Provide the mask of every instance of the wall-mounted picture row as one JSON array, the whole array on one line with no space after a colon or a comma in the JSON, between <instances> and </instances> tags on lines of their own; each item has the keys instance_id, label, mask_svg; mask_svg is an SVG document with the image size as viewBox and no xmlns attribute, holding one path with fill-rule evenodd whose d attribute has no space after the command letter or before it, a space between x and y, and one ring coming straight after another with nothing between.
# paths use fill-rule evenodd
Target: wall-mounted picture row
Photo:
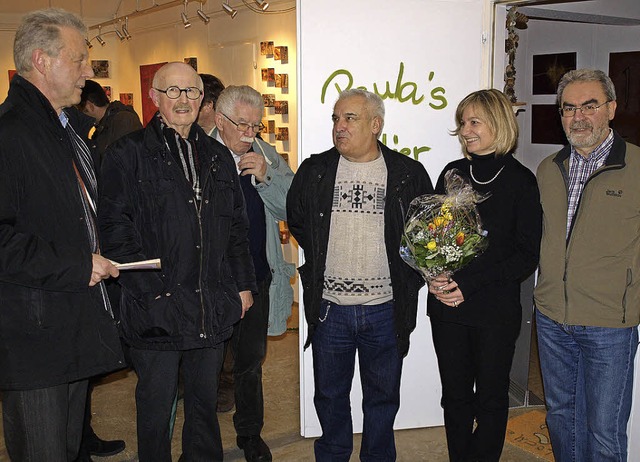
<instances>
[{"instance_id":1,"label":"wall-mounted picture row","mask_svg":"<svg viewBox=\"0 0 640 462\"><path fill-rule=\"evenodd\" d=\"M262 56L272 57L276 60L284 62L288 62L288 46L274 46L274 41L261 41L260 44L260 51Z\"/></svg>"},{"instance_id":2,"label":"wall-mounted picture row","mask_svg":"<svg viewBox=\"0 0 640 462\"><path fill-rule=\"evenodd\" d=\"M288 88L289 84L288 78L288 74L276 74L274 68L262 68L261 73L262 81L270 83L273 82L277 88Z\"/></svg>"}]
</instances>

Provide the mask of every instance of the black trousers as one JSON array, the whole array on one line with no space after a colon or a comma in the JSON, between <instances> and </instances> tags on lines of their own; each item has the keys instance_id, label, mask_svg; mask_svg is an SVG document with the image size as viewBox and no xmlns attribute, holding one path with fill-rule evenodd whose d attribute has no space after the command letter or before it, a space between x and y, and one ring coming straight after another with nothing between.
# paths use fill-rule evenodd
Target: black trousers
<instances>
[{"instance_id":1,"label":"black trousers","mask_svg":"<svg viewBox=\"0 0 640 462\"><path fill-rule=\"evenodd\" d=\"M439 367L443 392L441 403L443 408L446 433L450 462L480 461L485 462L498 462L503 448L508 417L509 400L508 396L510 371L515 348L515 342L519 333L519 326L507 326L473 327L431 319L432 334Z\"/></svg>"},{"instance_id":2,"label":"black trousers","mask_svg":"<svg viewBox=\"0 0 640 462\"><path fill-rule=\"evenodd\" d=\"M176 396L179 371L181 369L184 386L184 410L185 418L182 436L182 460L186 462L215 461L223 461L223 452L219 425L216 412L218 380L223 358L223 348L222 344L215 348L206 348L182 351L160 351L131 348L130 352L133 364L138 377L136 393L138 452L140 462L171 462L171 445L170 422L174 400Z\"/></svg>"},{"instance_id":3,"label":"black trousers","mask_svg":"<svg viewBox=\"0 0 640 462\"><path fill-rule=\"evenodd\" d=\"M266 354L268 321L269 317L269 288L271 280L270 276L258 284L258 294L254 296L254 304L246 313L244 317L235 325L230 342L234 361L233 371L236 409L233 420L236 431L238 436L247 436L260 435L264 422L264 404L262 382L262 367Z\"/></svg>"},{"instance_id":4,"label":"black trousers","mask_svg":"<svg viewBox=\"0 0 640 462\"><path fill-rule=\"evenodd\" d=\"M38 389L17 391L4 389L2 402L5 445L11 460L23 462L71 462L77 457L81 438L87 386L87 380Z\"/></svg>"}]
</instances>

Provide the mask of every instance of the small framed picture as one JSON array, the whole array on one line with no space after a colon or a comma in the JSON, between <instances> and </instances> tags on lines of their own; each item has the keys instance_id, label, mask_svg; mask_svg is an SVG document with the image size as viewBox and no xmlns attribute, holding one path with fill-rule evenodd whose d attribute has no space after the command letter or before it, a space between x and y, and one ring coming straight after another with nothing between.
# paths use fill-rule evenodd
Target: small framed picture
<instances>
[{"instance_id":1,"label":"small framed picture","mask_svg":"<svg viewBox=\"0 0 640 462\"><path fill-rule=\"evenodd\" d=\"M261 68L261 80L265 82L268 81L268 68Z\"/></svg>"},{"instance_id":2,"label":"small framed picture","mask_svg":"<svg viewBox=\"0 0 640 462\"><path fill-rule=\"evenodd\" d=\"M109 60L92 60L91 63L95 78L109 78Z\"/></svg>"},{"instance_id":3,"label":"small framed picture","mask_svg":"<svg viewBox=\"0 0 640 462\"><path fill-rule=\"evenodd\" d=\"M197 57L187 57L189 58L184 58L184 63L189 65L197 72L198 70Z\"/></svg>"},{"instance_id":4,"label":"small framed picture","mask_svg":"<svg viewBox=\"0 0 640 462\"><path fill-rule=\"evenodd\" d=\"M103 88L107 97L110 100L108 101L112 101L112 97L111 99L112 93L111 86L103 86Z\"/></svg>"},{"instance_id":5,"label":"small framed picture","mask_svg":"<svg viewBox=\"0 0 640 462\"><path fill-rule=\"evenodd\" d=\"M273 107L275 104L275 94L262 94L263 98L264 106L267 107Z\"/></svg>"},{"instance_id":6,"label":"small framed picture","mask_svg":"<svg viewBox=\"0 0 640 462\"><path fill-rule=\"evenodd\" d=\"M133 106L133 93L120 93L119 96L119 101L125 105L132 106Z\"/></svg>"},{"instance_id":7,"label":"small framed picture","mask_svg":"<svg viewBox=\"0 0 640 462\"><path fill-rule=\"evenodd\" d=\"M274 105L276 114L288 114L288 101L275 101Z\"/></svg>"},{"instance_id":8,"label":"small framed picture","mask_svg":"<svg viewBox=\"0 0 640 462\"><path fill-rule=\"evenodd\" d=\"M288 47L286 46L279 46L274 48L274 59L279 60L283 62L288 62Z\"/></svg>"},{"instance_id":9,"label":"small framed picture","mask_svg":"<svg viewBox=\"0 0 640 462\"><path fill-rule=\"evenodd\" d=\"M278 127L276 133L276 140L281 141L287 141L289 140L289 136L288 127Z\"/></svg>"}]
</instances>

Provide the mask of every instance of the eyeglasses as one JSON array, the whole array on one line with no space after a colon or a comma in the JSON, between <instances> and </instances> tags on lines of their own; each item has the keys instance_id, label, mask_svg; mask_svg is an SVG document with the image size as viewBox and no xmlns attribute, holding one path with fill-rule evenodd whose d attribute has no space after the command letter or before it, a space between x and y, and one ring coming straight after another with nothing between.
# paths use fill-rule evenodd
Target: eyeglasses
<instances>
[{"instance_id":1,"label":"eyeglasses","mask_svg":"<svg viewBox=\"0 0 640 462\"><path fill-rule=\"evenodd\" d=\"M588 104L581 106L568 106L559 108L559 111L562 117L571 117L575 116L577 110L581 111L582 115L587 116L593 115L597 112L599 108L611 102L613 100L609 100L599 105Z\"/></svg>"},{"instance_id":2,"label":"eyeglasses","mask_svg":"<svg viewBox=\"0 0 640 462\"><path fill-rule=\"evenodd\" d=\"M238 131L242 132L246 132L250 128L255 133L259 133L266 128L262 123L250 125L252 124L242 123L244 122L238 123L236 122L223 113L221 113L225 118L235 125Z\"/></svg>"},{"instance_id":3,"label":"eyeglasses","mask_svg":"<svg viewBox=\"0 0 640 462\"><path fill-rule=\"evenodd\" d=\"M162 90L154 87L155 90L165 94L170 99L179 99L183 91L186 95L189 100L197 100L202 94L202 90L196 87L181 88L177 86L169 86L166 90Z\"/></svg>"}]
</instances>

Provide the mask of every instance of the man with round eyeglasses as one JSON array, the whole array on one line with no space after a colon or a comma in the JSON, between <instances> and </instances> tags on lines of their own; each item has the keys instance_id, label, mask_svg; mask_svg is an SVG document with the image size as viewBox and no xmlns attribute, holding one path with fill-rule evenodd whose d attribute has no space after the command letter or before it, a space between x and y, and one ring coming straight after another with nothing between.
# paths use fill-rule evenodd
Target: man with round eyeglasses
<instances>
[{"instance_id":1,"label":"man with round eyeglasses","mask_svg":"<svg viewBox=\"0 0 640 462\"><path fill-rule=\"evenodd\" d=\"M202 80L190 66L178 62L165 65L155 74L150 96L159 110L145 128L121 139L109 146L102 167L103 188L99 208L99 226L104 242L104 254L121 263L160 257L162 265L161 271L122 271L119 281L122 290L120 327L138 377L136 392L138 455L141 462L171 462L170 421L180 370L184 384L185 420L182 435L182 459L189 461L222 461L223 453L220 431L216 413L218 378L223 358L223 344L232 334L233 326L253 304L252 293L257 291L248 240L248 226L244 199L232 157L224 147L210 137L195 123L202 98Z\"/></svg>"},{"instance_id":2,"label":"man with round eyeglasses","mask_svg":"<svg viewBox=\"0 0 640 462\"><path fill-rule=\"evenodd\" d=\"M626 431L632 403L634 360L638 343L637 327L640 321L640 286L637 281L640 270L640 242L637 237L640 226L640 148L627 142L608 126L615 116L616 104L615 88L610 78L601 70L579 69L566 73L559 83L557 95L561 120L569 145L541 162L537 173L543 211L543 231L538 282L535 291L537 335L547 411L547 422L555 460L559 462L578 460L626 461L628 440Z\"/></svg>"},{"instance_id":3,"label":"man with round eyeglasses","mask_svg":"<svg viewBox=\"0 0 640 462\"><path fill-rule=\"evenodd\" d=\"M229 86L221 92L216 102L215 127L211 135L227 147L234 159L247 206L250 248L255 270L258 289L253 306L235 326L230 345L233 358L233 387L236 409L234 416L234 424L237 434L237 445L244 450L246 461L272 461L271 451L260 435L264 422L264 404L262 384L262 364L266 355L267 335L282 335L286 330L286 322L291 313L294 294L289 280L295 273L294 265L284 261L280 240L279 221L286 221L286 197L294 175L285 161L272 146L257 136L265 128L261 122L263 110L263 97L250 86ZM231 382L222 380L221 387Z\"/></svg>"}]
</instances>

